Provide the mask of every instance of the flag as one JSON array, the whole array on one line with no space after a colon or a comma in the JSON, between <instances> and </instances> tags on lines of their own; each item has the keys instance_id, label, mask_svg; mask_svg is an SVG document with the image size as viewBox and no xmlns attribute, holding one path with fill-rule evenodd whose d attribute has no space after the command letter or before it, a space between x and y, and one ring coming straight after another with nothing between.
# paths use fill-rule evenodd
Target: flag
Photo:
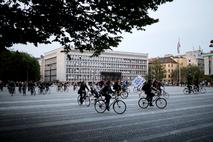
<instances>
[{"instance_id":1,"label":"flag","mask_svg":"<svg viewBox=\"0 0 213 142\"><path fill-rule=\"evenodd\" d=\"M132 82L133 86L136 87L140 86L141 85L142 86L146 80L142 77L139 75L136 77L135 78Z\"/></svg>"},{"instance_id":2,"label":"flag","mask_svg":"<svg viewBox=\"0 0 213 142\"><path fill-rule=\"evenodd\" d=\"M180 53L180 49L181 45L180 46L180 41L178 39L177 48L177 53L179 54Z\"/></svg>"}]
</instances>

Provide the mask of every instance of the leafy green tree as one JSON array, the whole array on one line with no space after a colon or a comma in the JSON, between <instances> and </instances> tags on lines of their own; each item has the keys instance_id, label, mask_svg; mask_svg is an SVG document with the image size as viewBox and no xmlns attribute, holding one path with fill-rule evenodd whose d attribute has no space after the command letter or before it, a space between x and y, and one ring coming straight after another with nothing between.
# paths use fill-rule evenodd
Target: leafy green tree
<instances>
[{"instance_id":1,"label":"leafy green tree","mask_svg":"<svg viewBox=\"0 0 213 142\"><path fill-rule=\"evenodd\" d=\"M26 53L14 52L5 51L0 53L0 80L6 80L23 81L32 80L36 81L40 79L40 68L39 64L37 60Z\"/></svg>"},{"instance_id":2,"label":"leafy green tree","mask_svg":"<svg viewBox=\"0 0 213 142\"><path fill-rule=\"evenodd\" d=\"M166 71L165 69L157 59L156 61L155 61L151 64L149 66L148 78L152 80L153 79L162 80L164 78Z\"/></svg>"},{"instance_id":3,"label":"leafy green tree","mask_svg":"<svg viewBox=\"0 0 213 142\"><path fill-rule=\"evenodd\" d=\"M158 19L151 18L148 14L149 10L156 11L160 5L174 0L0 0L0 51L19 43L23 44L32 43L36 46L40 43L51 43L55 41L58 42L65 47L65 52L69 52L72 46L73 47L82 51L87 50L94 51L94 55L98 55L105 50L113 47L117 47L122 38L122 33L127 32L131 33L133 29L141 30L145 30L144 27L152 24L158 22Z\"/></svg>"},{"instance_id":4,"label":"leafy green tree","mask_svg":"<svg viewBox=\"0 0 213 142\"><path fill-rule=\"evenodd\" d=\"M184 67L180 69L181 73L181 82L183 82L191 84L198 83L202 81L203 79L204 81L204 76L202 71L200 70L198 66L190 65L186 66L188 67ZM172 74L172 78L174 81L178 81L179 70L178 68L174 70Z\"/></svg>"},{"instance_id":5,"label":"leafy green tree","mask_svg":"<svg viewBox=\"0 0 213 142\"><path fill-rule=\"evenodd\" d=\"M182 82L186 82L187 80L186 76L187 72L186 73L187 69L186 67L182 67L181 69L180 67L180 75L181 73L180 81ZM172 72L171 76L172 74L172 79L174 82L178 82L179 80L179 68L177 68Z\"/></svg>"}]
</instances>

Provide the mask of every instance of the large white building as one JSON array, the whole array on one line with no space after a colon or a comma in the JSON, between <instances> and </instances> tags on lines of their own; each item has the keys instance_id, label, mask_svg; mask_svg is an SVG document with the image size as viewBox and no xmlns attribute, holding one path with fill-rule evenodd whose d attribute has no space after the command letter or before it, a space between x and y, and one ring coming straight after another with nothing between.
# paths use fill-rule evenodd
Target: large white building
<instances>
[{"instance_id":1,"label":"large white building","mask_svg":"<svg viewBox=\"0 0 213 142\"><path fill-rule=\"evenodd\" d=\"M103 53L97 57L91 57L92 53L88 52L84 52L82 53L78 51L73 49L69 54L70 56L70 60L64 52L60 52L64 49L59 47L58 49L45 53L42 59L41 65L43 70L40 72L43 72L42 77L44 81L56 81L54 80L63 81L68 81L72 82L81 81L99 81L103 79L102 76L103 73L117 73L121 75L122 79L133 80L137 75L146 76L148 72L148 54L142 53L125 52L117 51L108 51Z\"/></svg>"}]
</instances>

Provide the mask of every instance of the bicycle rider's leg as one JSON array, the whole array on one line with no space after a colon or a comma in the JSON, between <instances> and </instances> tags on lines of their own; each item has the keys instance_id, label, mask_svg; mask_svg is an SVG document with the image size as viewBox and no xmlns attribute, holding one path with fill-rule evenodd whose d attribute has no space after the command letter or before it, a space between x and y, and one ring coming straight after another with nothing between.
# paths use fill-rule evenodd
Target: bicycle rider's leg
<instances>
[{"instance_id":1,"label":"bicycle rider's leg","mask_svg":"<svg viewBox=\"0 0 213 142\"><path fill-rule=\"evenodd\" d=\"M106 108L109 112L109 104L111 97L109 94L106 94L105 98L106 102Z\"/></svg>"},{"instance_id":2,"label":"bicycle rider's leg","mask_svg":"<svg viewBox=\"0 0 213 142\"><path fill-rule=\"evenodd\" d=\"M80 96L80 104L84 103L83 102L83 93L81 91Z\"/></svg>"}]
</instances>

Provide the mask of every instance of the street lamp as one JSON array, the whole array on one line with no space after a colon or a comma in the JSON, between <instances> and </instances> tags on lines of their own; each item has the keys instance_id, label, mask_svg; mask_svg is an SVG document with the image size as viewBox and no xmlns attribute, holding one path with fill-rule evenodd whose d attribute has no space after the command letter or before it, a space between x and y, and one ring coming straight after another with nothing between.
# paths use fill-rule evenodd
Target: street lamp
<instances>
[{"instance_id":1,"label":"street lamp","mask_svg":"<svg viewBox=\"0 0 213 142\"><path fill-rule=\"evenodd\" d=\"M211 40L210 43L209 47L213 47L213 40Z\"/></svg>"}]
</instances>

